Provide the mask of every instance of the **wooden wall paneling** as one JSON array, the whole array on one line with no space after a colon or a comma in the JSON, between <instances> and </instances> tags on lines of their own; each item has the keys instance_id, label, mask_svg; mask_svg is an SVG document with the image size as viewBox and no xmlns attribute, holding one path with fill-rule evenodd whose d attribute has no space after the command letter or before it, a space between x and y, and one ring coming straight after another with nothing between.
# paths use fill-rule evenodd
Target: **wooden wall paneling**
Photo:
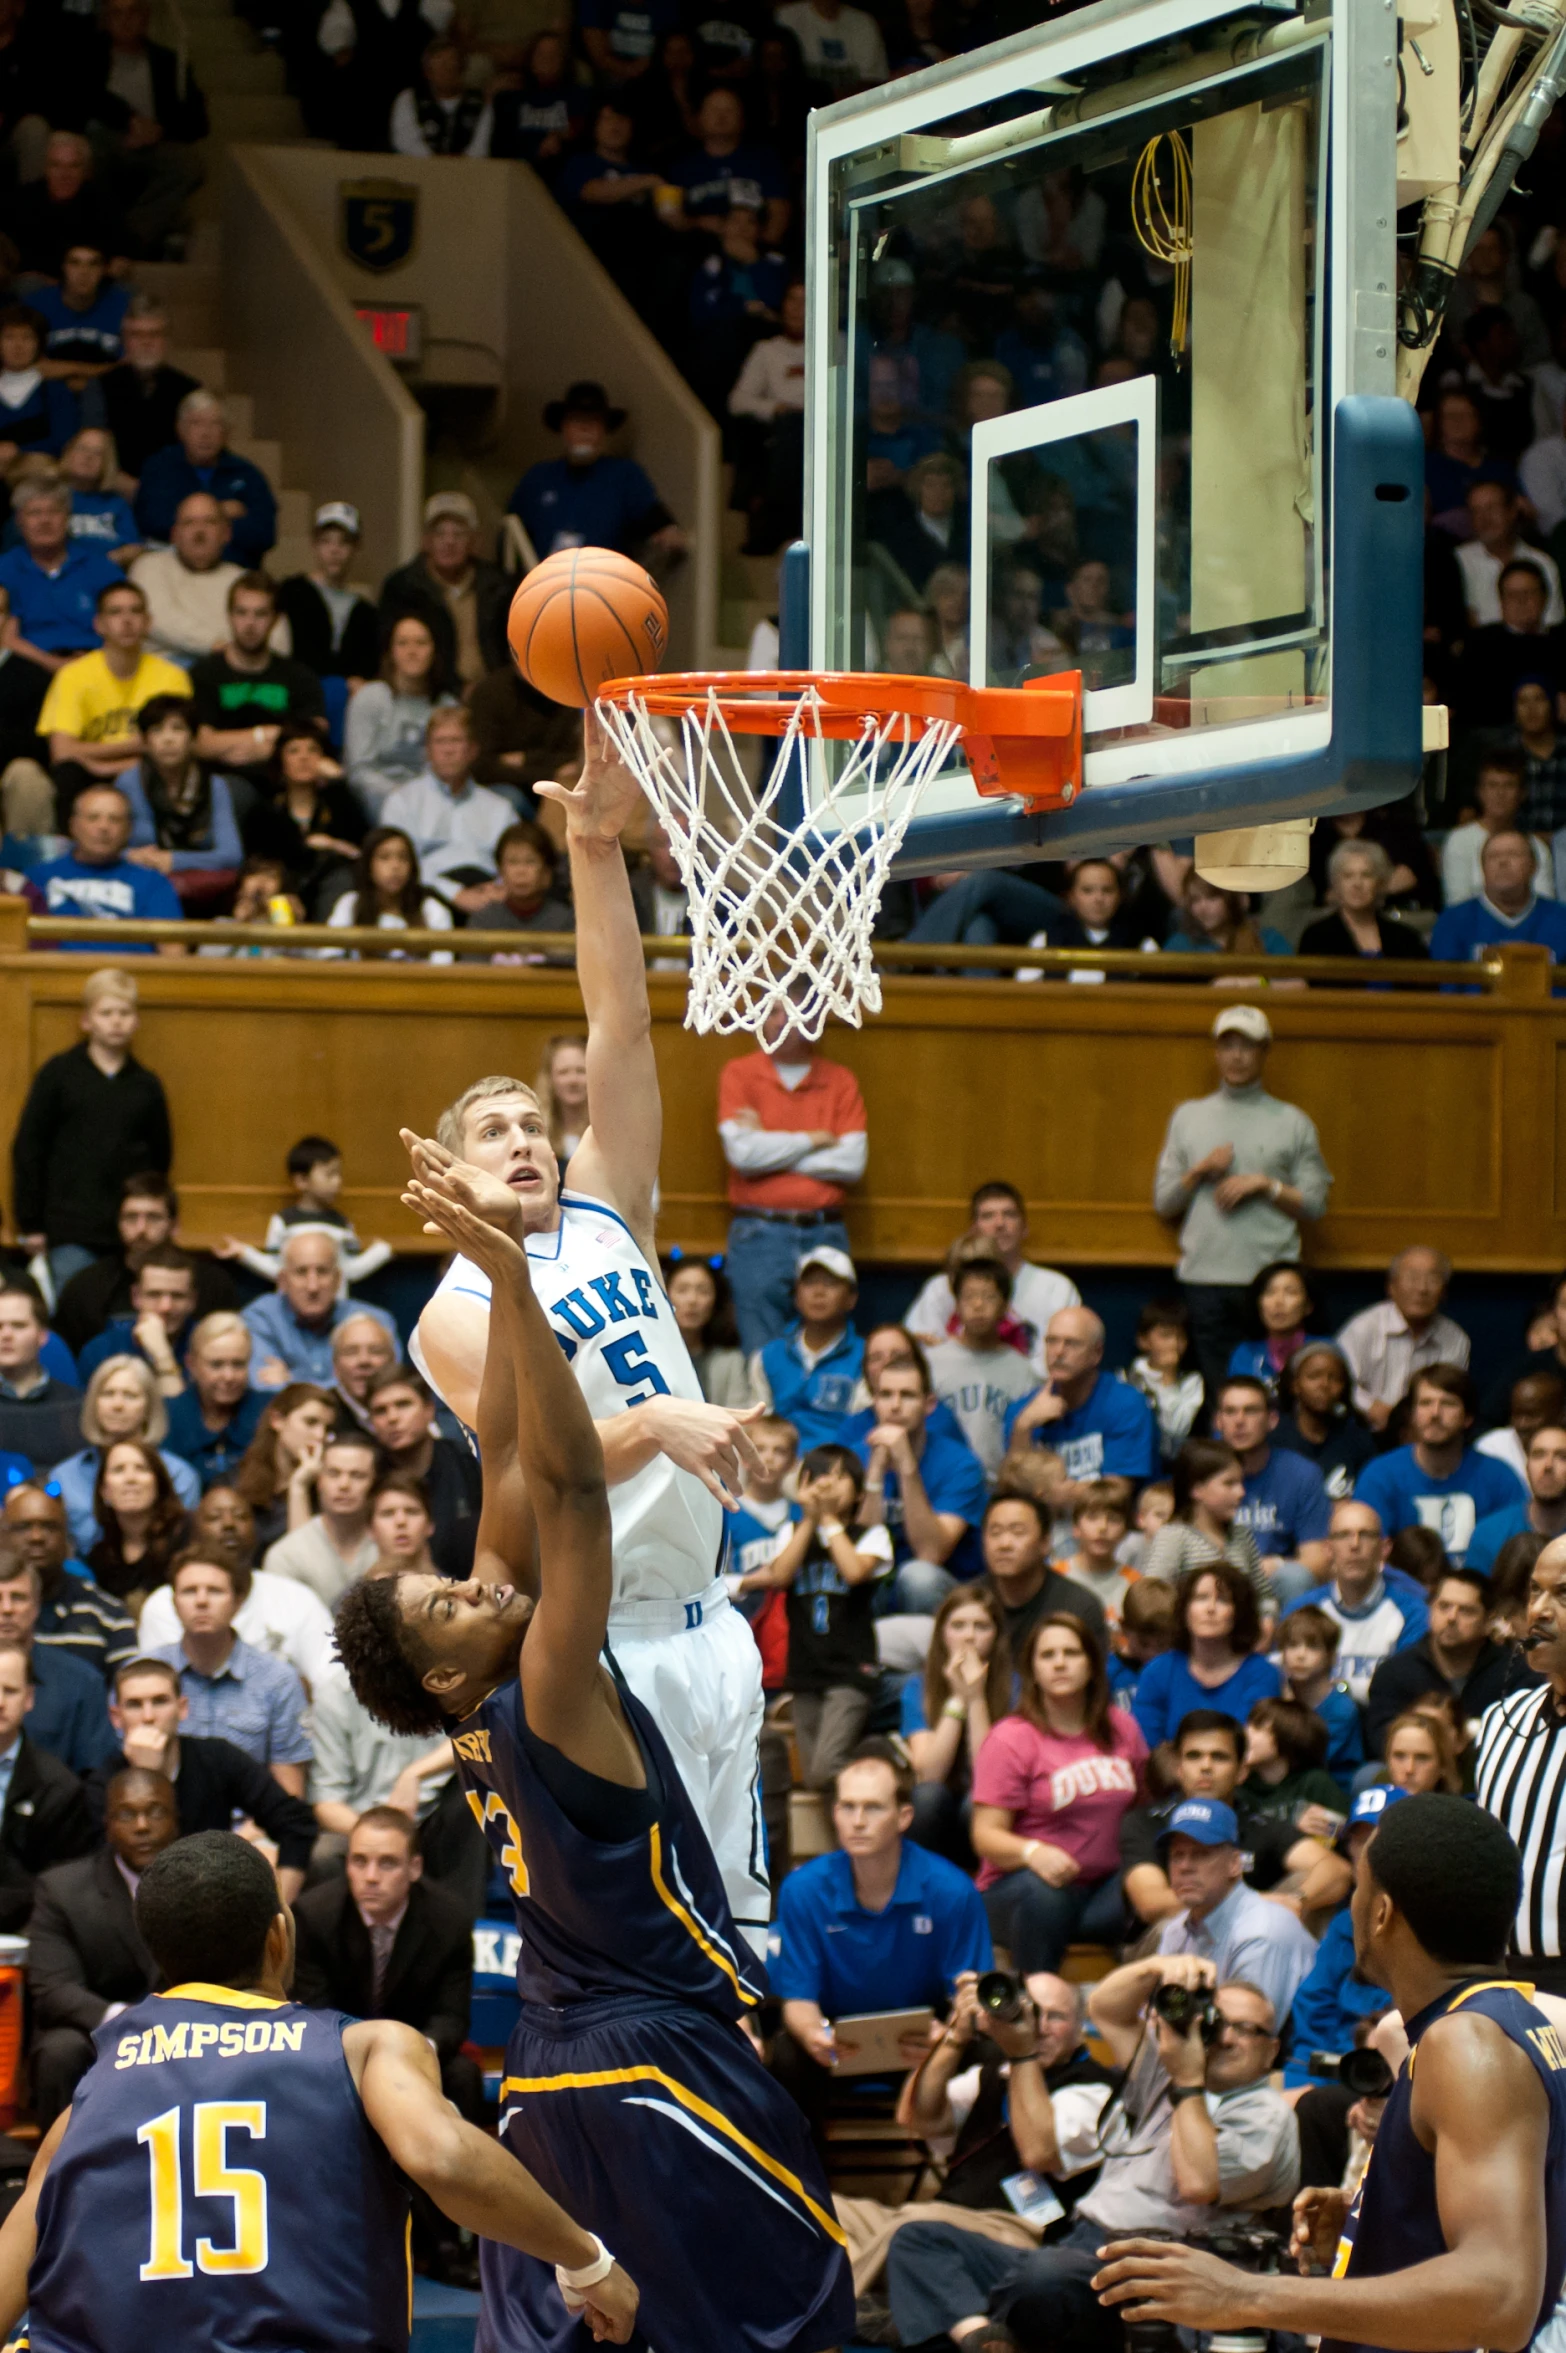
<instances>
[{"instance_id":1,"label":"wooden wall paneling","mask_svg":"<svg viewBox=\"0 0 1566 2353\"><path fill-rule=\"evenodd\" d=\"M1214 1085L1208 1034L1218 1000L1211 988L1181 984L1025 985L924 976L887 978L881 1017L829 1033L824 1049L857 1071L870 1120L869 1167L847 1213L854 1248L868 1260L933 1262L962 1226L972 1185L1005 1173L1027 1193L1038 1250L1070 1263L1172 1263L1175 1238L1151 1211L1152 1169L1172 1105ZM404 1171L397 1126L428 1127L461 1086L490 1070L532 1079L550 1034L582 1025L575 975L565 970L135 957L143 1005L139 1052L164 1078L173 1110L185 1229L193 1240L259 1233L286 1193L282 1155L300 1133L320 1129L340 1141L348 1161L345 1206L363 1235L383 1234L400 1249L430 1249L397 1199ZM1492 993L1441 997L1321 989L1260 992L1277 1033L1268 1084L1315 1117L1336 1182L1329 1215L1310 1238L1322 1264L1372 1267L1417 1235L1471 1268L1540 1269L1566 1262L1566 1090L1556 1082L1566 1043L1566 999L1552 1000L1528 951L1509 951ZM654 971L648 981L666 1106L662 1234L687 1248L721 1249L729 1214L714 1112L719 1070L743 1045L686 1031L684 978ZM76 1039L80 984L99 956L0 953L0 1122L12 1132L32 1068Z\"/></svg>"}]
</instances>

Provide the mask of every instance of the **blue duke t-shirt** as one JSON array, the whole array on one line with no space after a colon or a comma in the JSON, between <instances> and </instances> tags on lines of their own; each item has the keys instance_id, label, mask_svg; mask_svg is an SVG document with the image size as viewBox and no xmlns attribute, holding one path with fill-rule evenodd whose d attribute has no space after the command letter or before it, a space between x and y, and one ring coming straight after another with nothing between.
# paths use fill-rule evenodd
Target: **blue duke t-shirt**
<instances>
[{"instance_id":1,"label":"blue duke t-shirt","mask_svg":"<svg viewBox=\"0 0 1566 2353\"><path fill-rule=\"evenodd\" d=\"M1466 1452L1456 1472L1439 1479L1421 1468L1412 1445L1399 1448L1367 1465L1356 1483L1355 1500L1370 1504L1380 1516L1385 1534L1390 1537L1409 1525L1431 1527L1454 1563L1462 1564L1469 1541L1479 1521L1527 1499L1526 1489L1506 1463L1472 1448Z\"/></svg>"},{"instance_id":2,"label":"blue duke t-shirt","mask_svg":"<svg viewBox=\"0 0 1566 2353\"><path fill-rule=\"evenodd\" d=\"M1323 1541L1330 1531L1331 1503L1319 1470L1302 1456L1273 1446L1263 1469L1246 1477L1244 1499L1234 1523L1250 1532L1262 1557L1294 1558L1301 1543Z\"/></svg>"},{"instance_id":3,"label":"blue duke t-shirt","mask_svg":"<svg viewBox=\"0 0 1566 2353\"><path fill-rule=\"evenodd\" d=\"M1101 1373L1085 1403L1031 1433L1034 1443L1059 1453L1069 1478L1077 1482L1107 1476L1121 1476L1137 1480L1152 1478L1159 1464L1155 1417L1140 1393L1108 1373ZM1008 1448L1017 1418L1031 1400L1023 1398L1008 1411L1003 1429Z\"/></svg>"},{"instance_id":4,"label":"blue duke t-shirt","mask_svg":"<svg viewBox=\"0 0 1566 2353\"><path fill-rule=\"evenodd\" d=\"M982 1574L983 1562L979 1531L989 1490L982 1465L961 1438L946 1438L927 1424L918 1468L927 1499L933 1511L960 1516L966 1523L965 1532L943 1565L958 1580L968 1580ZM904 1531L901 1486L896 1472L888 1470L883 1485L885 1523L893 1545L894 1563L898 1567L916 1555ZM854 1450L868 1463L869 1444L862 1442Z\"/></svg>"},{"instance_id":5,"label":"blue duke t-shirt","mask_svg":"<svg viewBox=\"0 0 1566 2353\"><path fill-rule=\"evenodd\" d=\"M71 853L33 868L26 878L26 895L41 913L126 921L179 920L183 911L178 897L166 876L123 860L110 865L88 865ZM56 943L72 952L102 952L92 941L84 939ZM119 952L154 953L150 943L131 944Z\"/></svg>"}]
</instances>

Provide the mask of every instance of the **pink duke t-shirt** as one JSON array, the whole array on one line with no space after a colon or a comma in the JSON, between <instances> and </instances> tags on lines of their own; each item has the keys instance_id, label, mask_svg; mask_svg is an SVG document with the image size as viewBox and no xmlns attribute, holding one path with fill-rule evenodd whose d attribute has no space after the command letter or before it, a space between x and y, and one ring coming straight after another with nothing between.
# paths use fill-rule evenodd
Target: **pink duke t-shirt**
<instances>
[{"instance_id":1,"label":"pink duke t-shirt","mask_svg":"<svg viewBox=\"0 0 1566 2353\"><path fill-rule=\"evenodd\" d=\"M1135 1803L1148 1749L1134 1718L1117 1708L1109 1709L1110 1750L1099 1749L1085 1734L1066 1737L1044 1732L1017 1715L1001 1719L986 1738L975 1765L972 1802L1008 1811L1015 1835L1047 1841L1073 1856L1085 1881L1106 1878L1119 1867L1118 1830L1123 1815ZM977 1881L982 1890L1006 1875L998 1866L985 1861Z\"/></svg>"}]
</instances>

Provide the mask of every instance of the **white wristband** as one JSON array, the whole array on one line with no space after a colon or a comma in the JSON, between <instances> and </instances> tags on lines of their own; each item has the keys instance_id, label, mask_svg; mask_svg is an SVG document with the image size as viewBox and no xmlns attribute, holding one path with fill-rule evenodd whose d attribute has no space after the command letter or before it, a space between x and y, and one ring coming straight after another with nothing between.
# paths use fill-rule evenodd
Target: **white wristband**
<instances>
[{"instance_id":1,"label":"white wristband","mask_svg":"<svg viewBox=\"0 0 1566 2353\"><path fill-rule=\"evenodd\" d=\"M595 2234L589 2233L598 2252L597 2258L590 2264L575 2270L559 2265L555 2267L557 2284L568 2311L580 2311L586 2301L578 2291L599 2284L614 2267L615 2259Z\"/></svg>"}]
</instances>

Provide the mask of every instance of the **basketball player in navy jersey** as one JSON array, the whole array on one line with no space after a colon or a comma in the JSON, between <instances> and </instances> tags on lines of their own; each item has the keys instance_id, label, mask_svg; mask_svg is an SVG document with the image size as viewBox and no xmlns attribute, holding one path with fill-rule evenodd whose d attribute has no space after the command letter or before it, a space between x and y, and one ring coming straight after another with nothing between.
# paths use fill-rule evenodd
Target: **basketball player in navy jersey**
<instances>
[{"instance_id":1,"label":"basketball player in navy jersey","mask_svg":"<svg viewBox=\"0 0 1566 2353\"><path fill-rule=\"evenodd\" d=\"M441 2094L438 2063L423 2036L392 2020L358 2022L288 2001L295 1935L270 1866L251 1844L226 1831L176 1841L140 1876L135 1922L168 1989L121 2013L96 2032L97 2059L41 2147L23 2196L0 2232L0 2340L28 2308L30 2353L148 2353L149 2347L201 2347L215 2353L406 2353L411 2292L408 2183L417 2182L453 2221L576 2273L594 2337L628 2342L638 2299L628 2278L496 2142L463 2121Z\"/></svg>"},{"instance_id":2,"label":"basketball player in navy jersey","mask_svg":"<svg viewBox=\"0 0 1566 2353\"><path fill-rule=\"evenodd\" d=\"M1111 2243L1094 2287L1129 2319L1165 2321L1203 2331L1238 2328L1320 2334L1323 2352L1445 2353L1477 2346L1513 2353L1528 2345L1555 2307L1566 2271L1566 2041L1532 1999L1533 1987L1498 1976L1519 1899L1520 1857L1503 1827L1468 1800L1426 1794L1387 1810L1360 1858L1352 1905L1357 1970L1388 1991L1403 2020L1411 2050L1391 2089L1358 2195L1308 2188L1295 2201L1295 2247L1301 2265L1331 2265L1332 2277L1251 2277L1197 2249L1133 2239Z\"/></svg>"},{"instance_id":3,"label":"basketball player in navy jersey","mask_svg":"<svg viewBox=\"0 0 1566 2353\"><path fill-rule=\"evenodd\" d=\"M416 1571L360 1581L339 1604L337 1642L358 1699L389 1729L449 1732L469 1801L508 1882L521 1938L516 1977L523 2007L508 2047L500 2126L507 2145L623 2256L642 2293L641 2324L658 2353L820 2353L852 2334L853 2295L842 2235L801 2114L766 2072L742 2028L766 1997L765 1974L736 1927L703 1825L652 1716L603 1657L612 1598L611 1525L601 1446L586 1402L533 1288L532 1266L506 1186L460 1166L411 1182L404 1198L490 1276L494 1307L478 1416L485 1494L473 1579L461 1584ZM580 2342L546 2272L487 2242L481 2247L484 2353ZM537 1534L538 1595L522 1590L520 1544L530 1522Z\"/></svg>"},{"instance_id":4,"label":"basketball player in navy jersey","mask_svg":"<svg viewBox=\"0 0 1566 2353\"><path fill-rule=\"evenodd\" d=\"M763 1707L759 1652L724 1583L725 1509L736 1507L745 1468L760 1468L745 1425L762 1407L737 1413L707 1403L662 1283L652 1229L663 1119L640 933L620 838L642 795L587 715L585 767L576 786L540 785L564 807L576 916L577 968L587 1019L589 1121L563 1185L537 1096L514 1077L480 1078L441 1115L436 1140L403 1133L419 1177L459 1156L489 1173L511 1192L541 1305L598 1424L613 1524L614 1586L610 1633L627 1684L653 1712L710 1838L732 1911L757 1953L765 1952L770 1907L759 1799L759 1747ZM412 1353L435 1389L470 1428L474 1425L491 1322L487 1272L460 1254L421 1315Z\"/></svg>"}]
</instances>

